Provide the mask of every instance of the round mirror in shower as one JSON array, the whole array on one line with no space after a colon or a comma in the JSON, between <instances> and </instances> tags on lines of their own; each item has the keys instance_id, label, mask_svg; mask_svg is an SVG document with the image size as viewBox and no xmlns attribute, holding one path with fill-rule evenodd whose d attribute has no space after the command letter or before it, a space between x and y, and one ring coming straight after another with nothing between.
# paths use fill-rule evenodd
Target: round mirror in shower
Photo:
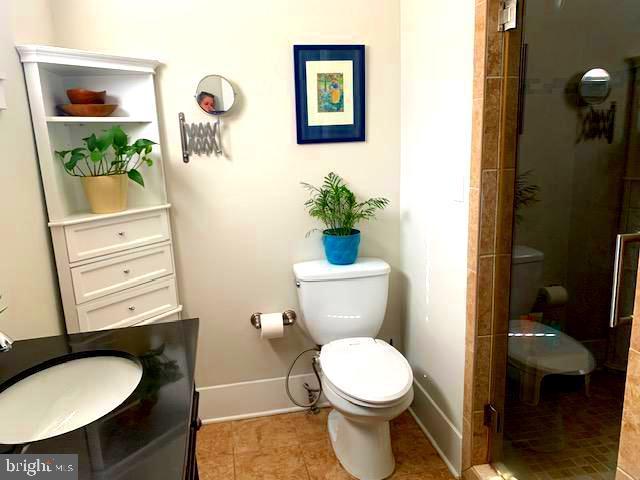
<instances>
[{"instance_id":1,"label":"round mirror in shower","mask_svg":"<svg viewBox=\"0 0 640 480\"><path fill-rule=\"evenodd\" d=\"M229 112L235 103L236 98L236 94L231 83L224 77L220 75L208 75L201 79L197 86L195 98L199 107L206 113L212 115L222 115Z\"/></svg>"},{"instance_id":2,"label":"round mirror in shower","mask_svg":"<svg viewBox=\"0 0 640 480\"><path fill-rule=\"evenodd\" d=\"M611 89L610 85L611 79L610 75L606 70L599 68L594 68L585 73L580 80L578 91L581 98L586 104L591 105L599 104L605 101L609 94Z\"/></svg>"}]
</instances>

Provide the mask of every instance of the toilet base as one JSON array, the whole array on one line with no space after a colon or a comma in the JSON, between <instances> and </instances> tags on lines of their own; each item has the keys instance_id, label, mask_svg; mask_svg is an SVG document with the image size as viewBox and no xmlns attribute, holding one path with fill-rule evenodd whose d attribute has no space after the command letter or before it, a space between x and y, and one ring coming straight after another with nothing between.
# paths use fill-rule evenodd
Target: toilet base
<instances>
[{"instance_id":1,"label":"toilet base","mask_svg":"<svg viewBox=\"0 0 640 480\"><path fill-rule=\"evenodd\" d=\"M390 476L395 468L395 462L391 447L390 432L390 426L388 421L370 422L352 421L334 408L329 414L328 423L329 435L335 454L345 470L360 480L382 480Z\"/></svg>"}]
</instances>

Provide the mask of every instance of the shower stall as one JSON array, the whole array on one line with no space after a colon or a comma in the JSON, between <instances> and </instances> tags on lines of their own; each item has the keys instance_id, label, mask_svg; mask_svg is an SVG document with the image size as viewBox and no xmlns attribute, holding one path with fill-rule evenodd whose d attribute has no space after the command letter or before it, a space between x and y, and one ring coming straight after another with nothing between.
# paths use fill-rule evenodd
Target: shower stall
<instances>
[{"instance_id":1,"label":"shower stall","mask_svg":"<svg viewBox=\"0 0 640 480\"><path fill-rule=\"evenodd\" d=\"M506 378L500 425L492 440L491 462L502 476L521 480L615 478L636 285L640 232L640 3L636 0L530 0L519 3L522 37L520 59L512 257Z\"/></svg>"}]
</instances>

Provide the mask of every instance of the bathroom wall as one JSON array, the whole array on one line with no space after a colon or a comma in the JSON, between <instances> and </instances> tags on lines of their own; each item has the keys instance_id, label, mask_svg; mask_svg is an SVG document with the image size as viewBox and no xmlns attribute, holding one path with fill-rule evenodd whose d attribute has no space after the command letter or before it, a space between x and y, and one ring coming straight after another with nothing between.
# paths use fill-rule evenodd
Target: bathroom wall
<instances>
[{"instance_id":1,"label":"bathroom wall","mask_svg":"<svg viewBox=\"0 0 640 480\"><path fill-rule=\"evenodd\" d=\"M298 308L291 267L294 262L322 257L319 235L304 236L316 224L306 215L302 205L307 196L298 182L319 183L331 169L342 175L361 196L383 195L391 199L391 205L376 221L363 225L362 255L376 255L388 261L393 269L387 317L381 336L402 346L402 320L399 306L403 277L399 274L400 142L399 3L382 0L347 0L338 7L308 1L272 0L267 2L186 0L181 2L111 0L108 6L97 0L57 0L51 3L56 45L111 53L158 57L163 63L157 78L165 164L172 215L181 300L185 306L185 316L201 317L197 379L199 387L234 385L257 396L266 379L283 377L296 354L310 346L297 327L288 329L286 339L263 342L249 323L251 312ZM361 43L367 46L367 142L300 146L296 144L292 44ZM209 121L192 99L200 77L210 73L219 73L233 81L240 95L237 109L223 120L224 158L193 157L189 165L182 164L177 117L182 110L189 122ZM278 395L283 395L281 383L275 383Z\"/></svg>"},{"instance_id":2,"label":"bathroom wall","mask_svg":"<svg viewBox=\"0 0 640 480\"><path fill-rule=\"evenodd\" d=\"M14 44L30 43L47 45L54 44L54 29L52 12L54 3L50 0L0 0L0 2L6 5L10 13L6 18L11 20L14 40Z\"/></svg>"},{"instance_id":3,"label":"bathroom wall","mask_svg":"<svg viewBox=\"0 0 640 480\"><path fill-rule=\"evenodd\" d=\"M7 76L3 82L8 106L7 110L0 110L0 145L2 149L2 165L0 193L0 221L2 236L0 254L0 293L3 297L3 302L9 307L0 317L0 329L16 339L55 335L64 331L59 306L59 296L52 256L32 130L22 69L15 50L16 36L11 23L13 12L10 1L0 0L0 71ZM33 34L39 41L46 42L51 31L49 17L44 15L37 18L40 28Z\"/></svg>"},{"instance_id":4,"label":"bathroom wall","mask_svg":"<svg viewBox=\"0 0 640 480\"><path fill-rule=\"evenodd\" d=\"M474 31L474 1L452 2L425 2L421 0L402 0L401 8L401 267L405 282L406 352L415 374L415 397L414 410L453 469L460 472L463 392L466 280L469 177L470 169Z\"/></svg>"}]
</instances>

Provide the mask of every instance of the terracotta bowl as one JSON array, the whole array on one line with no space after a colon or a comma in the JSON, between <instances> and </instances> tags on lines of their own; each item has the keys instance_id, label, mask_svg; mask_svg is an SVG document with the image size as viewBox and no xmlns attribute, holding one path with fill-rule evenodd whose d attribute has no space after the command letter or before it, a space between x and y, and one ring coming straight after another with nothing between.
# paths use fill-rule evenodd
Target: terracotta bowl
<instances>
[{"instance_id":1,"label":"terracotta bowl","mask_svg":"<svg viewBox=\"0 0 640 480\"><path fill-rule=\"evenodd\" d=\"M92 117L101 117L108 116L115 111L118 105L108 104L65 104L58 106L63 112L71 116Z\"/></svg>"},{"instance_id":2,"label":"terracotta bowl","mask_svg":"<svg viewBox=\"0 0 640 480\"><path fill-rule=\"evenodd\" d=\"M94 91L78 88L73 89L68 89L66 92L68 97L72 104L104 104L105 101L106 91Z\"/></svg>"}]
</instances>

